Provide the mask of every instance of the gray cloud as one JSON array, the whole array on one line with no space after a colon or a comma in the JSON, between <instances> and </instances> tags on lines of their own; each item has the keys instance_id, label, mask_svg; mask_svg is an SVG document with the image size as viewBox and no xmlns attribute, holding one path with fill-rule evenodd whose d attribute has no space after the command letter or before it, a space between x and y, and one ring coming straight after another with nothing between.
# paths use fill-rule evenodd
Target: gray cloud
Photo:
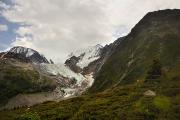
<instances>
[{"instance_id":1,"label":"gray cloud","mask_svg":"<svg viewBox=\"0 0 180 120\"><path fill-rule=\"evenodd\" d=\"M12 46L17 45L21 45L39 50L49 58L53 58L56 62L61 62L66 59L67 54L74 50L96 44L101 43L105 44L114 41L118 37L127 34L130 30L147 12L161 9L172 8L180 8L180 0L158 0L154 1L146 0L52 0L30 0L26 1L22 0L14 0L16 6L7 7L6 5L6 10L3 11L2 15L7 19L12 22L20 22L31 26L23 26L19 28L16 32L18 36L12 44Z\"/></svg>"}]
</instances>

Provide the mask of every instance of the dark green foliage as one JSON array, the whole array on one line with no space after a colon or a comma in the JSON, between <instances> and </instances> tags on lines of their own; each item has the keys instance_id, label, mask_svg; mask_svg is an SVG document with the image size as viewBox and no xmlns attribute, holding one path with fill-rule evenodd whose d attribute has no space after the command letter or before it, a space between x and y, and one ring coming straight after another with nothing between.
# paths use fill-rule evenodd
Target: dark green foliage
<instances>
[{"instance_id":1,"label":"dark green foliage","mask_svg":"<svg viewBox=\"0 0 180 120\"><path fill-rule=\"evenodd\" d=\"M59 102L48 102L38 105L34 106L29 109L29 112L38 114L42 120L87 120L85 119L92 120L156 120L154 119L160 120L164 119L169 120L179 120L179 110L180 103L179 105L180 96L179 91L175 97L169 97L164 94L164 90L161 90L163 84L159 84L161 86L155 87L140 82L135 84L130 85L126 85L122 87L117 87L113 89L109 89L101 93L77 97L67 100ZM21 117L23 115L27 108L21 108L14 110L8 111L4 111L0 112L0 117L4 120L11 120L17 116ZM143 94L148 88L156 92L157 96L153 97L148 96L144 96ZM166 88L170 88L170 86L167 85ZM180 83L179 85L176 87L180 87ZM171 86L172 88L176 86Z\"/></svg>"},{"instance_id":2,"label":"dark green foliage","mask_svg":"<svg viewBox=\"0 0 180 120\"><path fill-rule=\"evenodd\" d=\"M153 102L156 108L162 111L168 111L170 109L171 105L171 103L168 97L163 96L159 96L155 98Z\"/></svg>"},{"instance_id":3,"label":"dark green foliage","mask_svg":"<svg viewBox=\"0 0 180 120\"><path fill-rule=\"evenodd\" d=\"M148 69L147 75L145 79L145 82L149 84L154 84L152 83L156 84L154 83L158 84L159 81L160 83L159 79L162 74L162 68L161 64L159 60L153 60L153 64L151 65L149 71Z\"/></svg>"},{"instance_id":4,"label":"dark green foliage","mask_svg":"<svg viewBox=\"0 0 180 120\"><path fill-rule=\"evenodd\" d=\"M161 65L159 60L153 60L153 62L152 67L151 65L149 72L148 70L148 75L146 79L150 79L148 78L153 79L160 77L162 73L161 69Z\"/></svg>"},{"instance_id":5,"label":"dark green foliage","mask_svg":"<svg viewBox=\"0 0 180 120\"><path fill-rule=\"evenodd\" d=\"M37 113L27 112L26 113L22 115L15 119L18 120L41 120L38 114Z\"/></svg>"}]
</instances>

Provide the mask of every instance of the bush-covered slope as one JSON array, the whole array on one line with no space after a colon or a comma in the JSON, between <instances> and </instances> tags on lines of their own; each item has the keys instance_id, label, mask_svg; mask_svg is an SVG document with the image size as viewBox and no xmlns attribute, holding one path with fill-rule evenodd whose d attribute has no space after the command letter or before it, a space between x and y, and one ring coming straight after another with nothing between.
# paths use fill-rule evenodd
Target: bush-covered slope
<instances>
[{"instance_id":1,"label":"bush-covered slope","mask_svg":"<svg viewBox=\"0 0 180 120\"><path fill-rule=\"evenodd\" d=\"M134 82L140 79L144 79L149 66L154 60L158 59L162 65L163 71L175 71L174 77L179 76L180 66L179 68L180 60L180 10L163 10L165 11L160 11L149 13L134 27L129 35L124 38L114 52L109 58L103 66L101 70L96 78L95 82L91 88L90 92L102 91L111 86L129 84Z\"/></svg>"},{"instance_id":2,"label":"bush-covered slope","mask_svg":"<svg viewBox=\"0 0 180 120\"><path fill-rule=\"evenodd\" d=\"M180 96L179 92L180 90L180 81L177 79L169 79L164 76L162 76L157 79L153 79L153 81L159 81L158 85L154 85L154 83L150 83L142 81L139 81L135 83L130 85L126 85L107 90L103 92L97 94L87 95L66 100L59 102L49 102L38 105L28 108L23 108L17 109L10 111L4 111L0 112L0 118L4 120L11 120L15 119L20 120L25 120L30 117L31 119L33 116L42 120L101 120L179 120L180 116L180 102L179 104ZM148 90L152 92L155 94L148 94ZM34 119L37 120L39 119Z\"/></svg>"},{"instance_id":3,"label":"bush-covered slope","mask_svg":"<svg viewBox=\"0 0 180 120\"><path fill-rule=\"evenodd\" d=\"M8 100L18 94L23 93L31 93L45 91L50 91L54 89L55 89L55 82L46 77L41 75L34 69L33 68L31 64L23 63L17 61L12 59L7 60L0 59L0 105L4 105Z\"/></svg>"}]
</instances>

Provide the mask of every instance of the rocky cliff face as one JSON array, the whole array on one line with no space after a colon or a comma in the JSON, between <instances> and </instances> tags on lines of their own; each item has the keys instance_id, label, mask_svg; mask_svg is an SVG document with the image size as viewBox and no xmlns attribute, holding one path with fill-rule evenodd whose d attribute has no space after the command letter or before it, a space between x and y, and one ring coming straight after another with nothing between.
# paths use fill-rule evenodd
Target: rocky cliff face
<instances>
[{"instance_id":1,"label":"rocky cliff face","mask_svg":"<svg viewBox=\"0 0 180 120\"><path fill-rule=\"evenodd\" d=\"M101 55L102 48L103 48L102 46L98 44L98 45L90 47L83 49L81 49L71 53L69 56L69 59L66 60L65 63L68 67L71 67L69 68L77 73L82 73L84 71L85 67L86 69L89 68L89 64L99 59L100 59ZM92 69L90 72L94 72Z\"/></svg>"},{"instance_id":2,"label":"rocky cliff face","mask_svg":"<svg viewBox=\"0 0 180 120\"><path fill-rule=\"evenodd\" d=\"M82 72L82 68L81 68L78 66L77 65L78 61L79 63L80 58L75 56L73 56L71 57L65 61L66 66L67 66L73 71L77 73L81 73Z\"/></svg>"}]
</instances>

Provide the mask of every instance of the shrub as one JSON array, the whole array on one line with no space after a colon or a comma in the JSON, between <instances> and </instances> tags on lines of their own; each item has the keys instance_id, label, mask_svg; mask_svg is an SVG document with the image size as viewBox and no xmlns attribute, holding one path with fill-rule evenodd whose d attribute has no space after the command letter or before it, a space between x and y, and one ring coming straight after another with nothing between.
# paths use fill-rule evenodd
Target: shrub
<instances>
[{"instance_id":1,"label":"shrub","mask_svg":"<svg viewBox=\"0 0 180 120\"><path fill-rule=\"evenodd\" d=\"M148 70L145 82L152 83L154 83L159 82L158 78L160 77L162 73L161 68L162 67L160 61L158 59L156 60L157 59L153 60L153 63L150 67L149 72Z\"/></svg>"},{"instance_id":2,"label":"shrub","mask_svg":"<svg viewBox=\"0 0 180 120\"><path fill-rule=\"evenodd\" d=\"M17 118L17 120L41 120L38 114L37 113L27 112L26 113Z\"/></svg>"},{"instance_id":3,"label":"shrub","mask_svg":"<svg viewBox=\"0 0 180 120\"><path fill-rule=\"evenodd\" d=\"M162 96L158 96L154 98L153 102L156 108L160 110L166 111L169 110L169 109L171 105L171 103L168 97Z\"/></svg>"}]
</instances>

